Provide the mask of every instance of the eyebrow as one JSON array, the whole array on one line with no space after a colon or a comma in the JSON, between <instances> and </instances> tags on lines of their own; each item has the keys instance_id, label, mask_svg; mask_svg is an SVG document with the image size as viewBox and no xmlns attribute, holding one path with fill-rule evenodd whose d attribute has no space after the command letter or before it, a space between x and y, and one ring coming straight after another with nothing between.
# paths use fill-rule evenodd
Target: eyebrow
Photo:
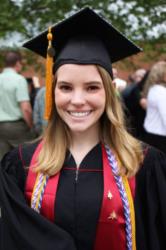
<instances>
[{"instance_id":1,"label":"eyebrow","mask_svg":"<svg viewBox=\"0 0 166 250\"><path fill-rule=\"evenodd\" d=\"M84 82L85 85L96 84L94 85L98 84L96 85L100 85L103 83L100 81L91 81L87 82ZM71 85L72 83L64 81L57 81L57 84L67 84Z\"/></svg>"}]
</instances>

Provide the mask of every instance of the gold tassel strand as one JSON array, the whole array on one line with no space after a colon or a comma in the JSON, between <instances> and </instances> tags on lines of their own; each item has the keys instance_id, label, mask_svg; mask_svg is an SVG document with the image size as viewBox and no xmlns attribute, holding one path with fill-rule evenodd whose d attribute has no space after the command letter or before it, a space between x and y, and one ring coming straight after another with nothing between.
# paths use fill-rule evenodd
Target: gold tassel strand
<instances>
[{"instance_id":1,"label":"gold tassel strand","mask_svg":"<svg viewBox=\"0 0 166 250\"><path fill-rule=\"evenodd\" d=\"M53 74L52 75L53 64L54 50L52 46L53 35L52 35L51 31L51 27L49 27L47 36L48 42L47 56L46 61L46 86L45 103L45 116L44 116L46 120L48 120L50 119L52 104L52 92Z\"/></svg>"}]
</instances>

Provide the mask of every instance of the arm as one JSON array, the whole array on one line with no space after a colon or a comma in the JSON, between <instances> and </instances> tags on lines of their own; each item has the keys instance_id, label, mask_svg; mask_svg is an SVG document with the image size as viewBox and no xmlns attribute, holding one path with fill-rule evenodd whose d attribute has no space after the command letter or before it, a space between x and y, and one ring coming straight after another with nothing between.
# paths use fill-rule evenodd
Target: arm
<instances>
[{"instance_id":1,"label":"arm","mask_svg":"<svg viewBox=\"0 0 166 250\"><path fill-rule=\"evenodd\" d=\"M146 110L147 106L147 99L145 98L141 98L139 102L140 106L144 109Z\"/></svg>"},{"instance_id":2,"label":"arm","mask_svg":"<svg viewBox=\"0 0 166 250\"><path fill-rule=\"evenodd\" d=\"M165 197L166 183L166 158L165 154L155 149L150 147L147 152L145 158L141 167L136 177L136 182L135 203L136 226L137 242L137 250L143 250L141 249L150 250L165 250L166 242L166 237L165 239L166 231L166 201Z\"/></svg>"},{"instance_id":3,"label":"arm","mask_svg":"<svg viewBox=\"0 0 166 250\"><path fill-rule=\"evenodd\" d=\"M158 98L157 103L158 112L159 112L162 122L166 130L166 107L165 109L166 101L166 90L163 90L163 92L161 92Z\"/></svg>"},{"instance_id":4,"label":"arm","mask_svg":"<svg viewBox=\"0 0 166 250\"><path fill-rule=\"evenodd\" d=\"M30 208L27 204L24 195L24 190L23 190L25 179L25 169L23 169L21 161L18 155L18 151L19 150L15 149L4 157L1 163L0 170L0 204L3 204L2 211L2 216L0 224L2 232L4 232L0 236L0 247L2 243L1 249L24 250L34 249L35 250L76 250L73 238L69 233L57 225L49 221L45 218ZM27 150L27 155L29 152Z\"/></svg>"},{"instance_id":5,"label":"arm","mask_svg":"<svg viewBox=\"0 0 166 250\"><path fill-rule=\"evenodd\" d=\"M20 76L19 77L19 78L16 91L16 97L18 104L20 107L21 111L23 115L23 119L24 119L29 128L32 128L32 110L29 98L28 87L27 88L27 83L24 77Z\"/></svg>"},{"instance_id":6,"label":"arm","mask_svg":"<svg viewBox=\"0 0 166 250\"><path fill-rule=\"evenodd\" d=\"M21 110L23 115L23 117L29 128L32 128L33 125L32 120L32 109L29 101L23 101L19 103L20 105Z\"/></svg>"}]
</instances>

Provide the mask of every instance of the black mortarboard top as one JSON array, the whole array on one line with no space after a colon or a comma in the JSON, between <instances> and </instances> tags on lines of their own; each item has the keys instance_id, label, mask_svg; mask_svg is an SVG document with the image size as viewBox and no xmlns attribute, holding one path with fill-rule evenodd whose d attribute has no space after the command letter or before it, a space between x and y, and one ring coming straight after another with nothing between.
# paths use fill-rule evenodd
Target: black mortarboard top
<instances>
[{"instance_id":1,"label":"black mortarboard top","mask_svg":"<svg viewBox=\"0 0 166 250\"><path fill-rule=\"evenodd\" d=\"M141 49L128 39L121 33L103 18L97 14L89 7L85 7L73 15L66 19L52 26L51 30L53 37L52 45L55 50L55 59L54 57L55 69L56 69L61 65L66 63L85 64L97 64L102 66L112 75L112 70L111 63L113 63L124 58L137 53L141 51ZM23 44L23 46L31 50L44 57L46 57L48 44L47 35L48 31L45 31L34 38Z\"/></svg>"}]
</instances>

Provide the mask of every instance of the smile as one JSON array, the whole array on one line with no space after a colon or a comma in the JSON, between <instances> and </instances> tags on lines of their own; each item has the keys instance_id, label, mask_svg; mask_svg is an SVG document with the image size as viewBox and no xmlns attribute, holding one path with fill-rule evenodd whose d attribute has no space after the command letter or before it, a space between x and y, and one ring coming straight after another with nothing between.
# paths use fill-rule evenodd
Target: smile
<instances>
[{"instance_id":1,"label":"smile","mask_svg":"<svg viewBox=\"0 0 166 250\"><path fill-rule=\"evenodd\" d=\"M82 112L84 111L80 112L68 111L69 114L74 117L83 117L88 116L91 112L92 111L88 111Z\"/></svg>"}]
</instances>

